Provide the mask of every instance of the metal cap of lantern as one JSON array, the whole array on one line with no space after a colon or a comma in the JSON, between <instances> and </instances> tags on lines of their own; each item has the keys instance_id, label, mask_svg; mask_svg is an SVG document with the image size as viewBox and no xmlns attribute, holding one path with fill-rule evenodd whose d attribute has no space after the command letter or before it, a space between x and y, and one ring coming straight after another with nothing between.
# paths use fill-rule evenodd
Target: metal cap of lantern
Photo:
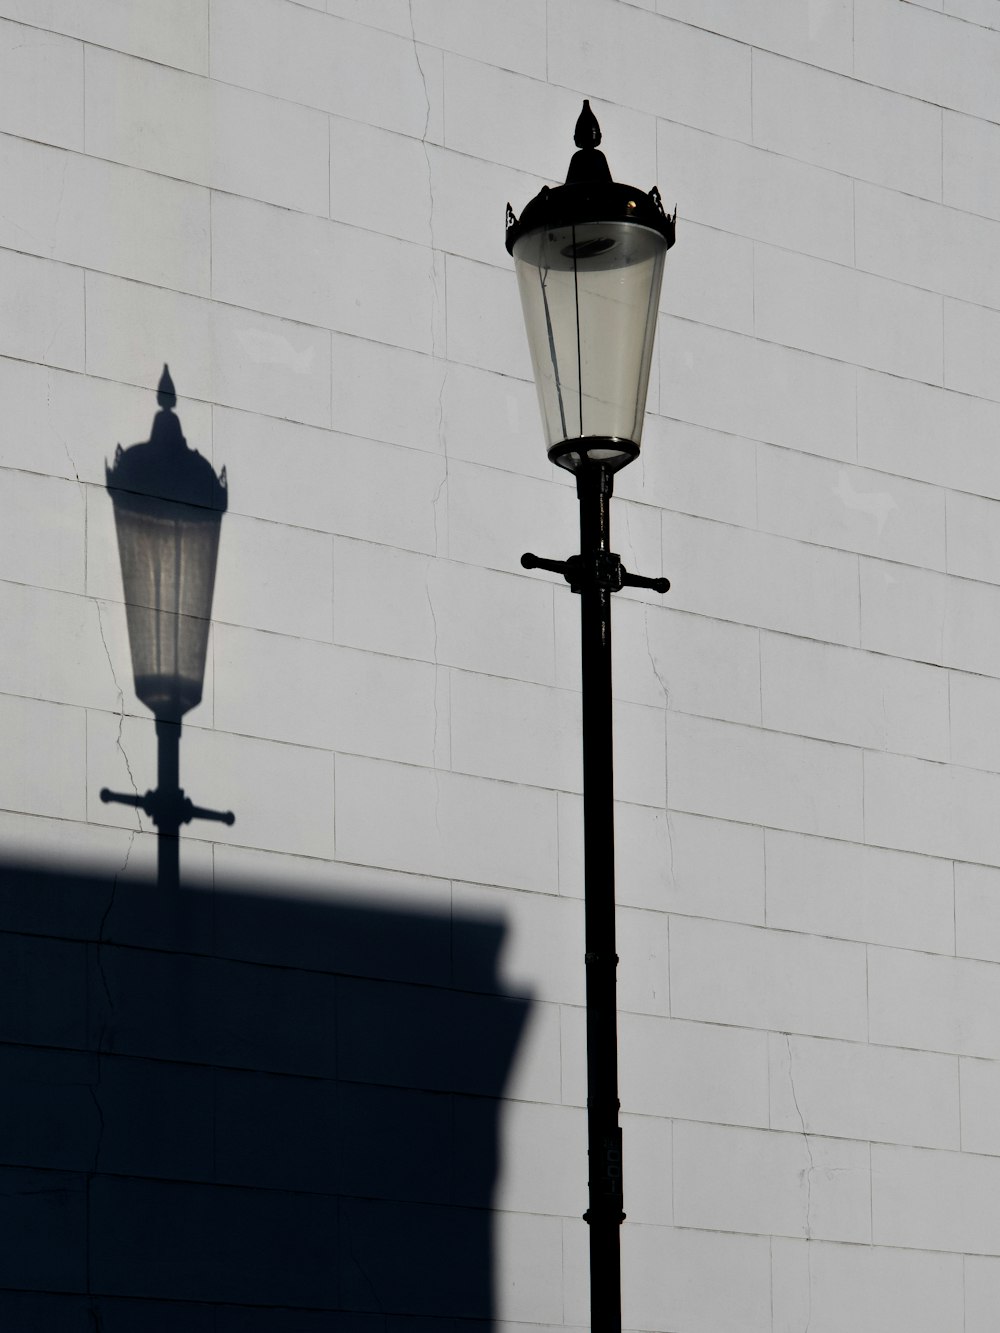
<instances>
[{"instance_id":1,"label":"metal cap of lantern","mask_svg":"<svg viewBox=\"0 0 1000 1333\"><path fill-rule=\"evenodd\" d=\"M544 187L516 219L508 203L506 246L514 261L550 460L574 472L585 457L619 469L638 456L665 256L675 239L675 218L665 215L657 187L648 192L613 181L606 159L598 147L602 132L587 100L574 129L577 152L573 155L564 186Z\"/></svg>"},{"instance_id":2,"label":"metal cap of lantern","mask_svg":"<svg viewBox=\"0 0 1000 1333\"><path fill-rule=\"evenodd\" d=\"M610 504L615 473L639 455L665 255L675 240L675 219L665 214L656 188L648 193L614 182L599 145L600 128L586 101L574 133L577 146L564 186L543 189L516 219L508 203L506 245L514 260L550 460L575 474L580 509L581 551L563 562L525 553L521 565L560 573L581 598L581 631L588 1147L591 1322L592 1333L621 1333L620 1224L624 1220L622 1140L618 1098L611 629L611 595L629 585L666 593L670 581L630 574L610 546Z\"/></svg>"},{"instance_id":3,"label":"metal cap of lantern","mask_svg":"<svg viewBox=\"0 0 1000 1333\"><path fill-rule=\"evenodd\" d=\"M136 694L155 716L158 747L158 787L143 794L100 791L101 800L140 808L152 819L158 830L158 877L161 888L179 887L179 829L196 817L233 825L235 815L193 805L179 784L179 747L182 717L201 702L222 518L228 501L225 469L217 477L209 461L188 446L175 413L176 393L166 364L156 393L159 406L149 440L115 452L114 466L106 469L107 487L113 504Z\"/></svg>"}]
</instances>

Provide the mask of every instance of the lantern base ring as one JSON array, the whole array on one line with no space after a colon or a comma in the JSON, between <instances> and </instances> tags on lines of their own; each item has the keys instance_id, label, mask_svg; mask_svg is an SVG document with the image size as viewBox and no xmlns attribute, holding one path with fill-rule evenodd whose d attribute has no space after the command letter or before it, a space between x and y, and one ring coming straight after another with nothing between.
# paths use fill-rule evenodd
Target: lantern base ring
<instances>
[{"instance_id":1,"label":"lantern base ring","mask_svg":"<svg viewBox=\"0 0 1000 1333\"><path fill-rule=\"evenodd\" d=\"M639 456L639 445L630 439L611 436L582 436L565 439L548 448L548 457L551 462L575 473L584 463L597 463L610 474L622 469Z\"/></svg>"}]
</instances>

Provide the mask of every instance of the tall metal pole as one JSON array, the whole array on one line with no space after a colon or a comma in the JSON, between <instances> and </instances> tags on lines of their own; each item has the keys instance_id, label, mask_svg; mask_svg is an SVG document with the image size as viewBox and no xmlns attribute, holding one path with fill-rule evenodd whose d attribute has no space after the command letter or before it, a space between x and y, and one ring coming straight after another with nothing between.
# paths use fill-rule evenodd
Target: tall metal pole
<instances>
[{"instance_id":1,"label":"tall metal pole","mask_svg":"<svg viewBox=\"0 0 1000 1333\"><path fill-rule=\"evenodd\" d=\"M644 587L665 594L670 580L630 574L610 547L610 509L615 466L584 457L576 468L581 534L581 553L562 562L527 553L520 558L524 569L540 568L560 573L581 598L581 642L585 882L585 931L589 1186L589 1207L584 1216L590 1227L591 1333L621 1333L620 1226L623 1220L622 1136L619 1124L615 920L615 896L611 597L624 586Z\"/></svg>"},{"instance_id":2,"label":"tall metal pole","mask_svg":"<svg viewBox=\"0 0 1000 1333\"><path fill-rule=\"evenodd\" d=\"M585 928L589 1206L585 1218L590 1225L591 1327L594 1333L621 1333L620 1225L623 1220L622 1137L619 1122L616 969L615 886L611 600L615 577L609 542L612 473L599 465L584 465L577 474L581 538L580 572L584 841L585 853Z\"/></svg>"}]
</instances>

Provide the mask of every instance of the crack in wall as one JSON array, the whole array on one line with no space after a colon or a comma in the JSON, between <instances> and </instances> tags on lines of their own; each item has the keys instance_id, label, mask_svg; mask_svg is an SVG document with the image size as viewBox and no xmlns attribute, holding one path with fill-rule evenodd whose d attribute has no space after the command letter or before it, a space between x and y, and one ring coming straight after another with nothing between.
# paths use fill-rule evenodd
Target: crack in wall
<instances>
[{"instance_id":1,"label":"crack in wall","mask_svg":"<svg viewBox=\"0 0 1000 1333\"><path fill-rule=\"evenodd\" d=\"M937 664L942 666L946 664L945 644L947 633L948 611L948 602L949 590L946 582L944 595L942 599L942 606L939 633L938 658Z\"/></svg>"},{"instance_id":2,"label":"crack in wall","mask_svg":"<svg viewBox=\"0 0 1000 1333\"><path fill-rule=\"evenodd\" d=\"M388 1312L379 1297L378 1292L369 1273L359 1260L352 1247L349 1251L348 1257L368 1288L379 1312L384 1315Z\"/></svg>"},{"instance_id":3,"label":"crack in wall","mask_svg":"<svg viewBox=\"0 0 1000 1333\"><path fill-rule=\"evenodd\" d=\"M52 238L49 253L50 259L55 255L58 228L64 206L69 160L69 156L67 152L63 159L59 190L59 196L56 203L52 225Z\"/></svg>"},{"instance_id":4,"label":"crack in wall","mask_svg":"<svg viewBox=\"0 0 1000 1333\"><path fill-rule=\"evenodd\" d=\"M0 220L7 228L12 229L20 233L25 237L32 238L35 234L33 230L20 224L10 217L5 214L0 214ZM18 251L15 247L5 246L4 249L11 249L14 253L18 253L32 257L38 257L35 253L29 250Z\"/></svg>"},{"instance_id":5,"label":"crack in wall","mask_svg":"<svg viewBox=\"0 0 1000 1333\"><path fill-rule=\"evenodd\" d=\"M667 725L667 714L669 707L669 686L657 662L651 646L649 635L649 605L643 604L643 621L645 644L650 667L663 692L664 728L664 819L666 832L668 855L668 864L671 888L674 888L674 855L670 823L669 796L669 775Z\"/></svg>"},{"instance_id":6,"label":"crack in wall","mask_svg":"<svg viewBox=\"0 0 1000 1333\"><path fill-rule=\"evenodd\" d=\"M811 1210L812 1206L812 1179L816 1168L810 1141L794 1081L790 1034L785 1032L784 1036L787 1059L787 1069L789 1085L796 1113L798 1117L809 1163L804 1175L806 1184L805 1239L807 1247L807 1314L803 1333L809 1333L812 1314L812 1248L809 1244L812 1238Z\"/></svg>"},{"instance_id":7,"label":"crack in wall","mask_svg":"<svg viewBox=\"0 0 1000 1333\"><path fill-rule=\"evenodd\" d=\"M433 694L434 720L432 742L432 757L435 775L435 826L440 834L440 783L438 778L439 758L439 744L441 727L439 687L440 679L440 664L438 660L438 627L429 578L424 587L433 630L433 658L435 670ZM441 555L438 525L438 505L447 488L448 480L447 459L445 459L445 466L443 474L431 502L434 527L434 558ZM449 736L449 767L451 746Z\"/></svg>"},{"instance_id":8,"label":"crack in wall","mask_svg":"<svg viewBox=\"0 0 1000 1333\"><path fill-rule=\"evenodd\" d=\"M440 837L442 831L440 823L440 802L441 798L440 781L440 771L438 766L436 749L439 729L439 704L437 688L438 675L441 665L438 659L438 624L431 591L429 571L425 583L425 594L432 625L433 642L432 657L435 670L434 705L434 731L433 735L434 751L432 756L434 763L433 771L435 782L435 829Z\"/></svg>"},{"instance_id":9,"label":"crack in wall","mask_svg":"<svg viewBox=\"0 0 1000 1333\"><path fill-rule=\"evenodd\" d=\"M447 552L442 553L440 546L440 535L438 525L438 508L442 495L445 491L448 483L447 456L444 460L445 465L443 473L431 501L434 530L434 555L438 556L443 554L447 555Z\"/></svg>"},{"instance_id":10,"label":"crack in wall","mask_svg":"<svg viewBox=\"0 0 1000 1333\"><path fill-rule=\"evenodd\" d=\"M413 0L408 0L407 11L414 57L424 99L424 122L419 138L425 164L427 181L427 234L430 251L430 274L433 292L430 316L430 343L432 359L440 351L436 334L438 312L442 311L445 322L445 346L447 342L446 308L443 303L435 248L432 169L427 140L431 117L431 101L426 72L420 54L413 9ZM425 593L433 631L433 661L435 668L434 695L433 768L435 783L435 827L439 837L441 833L440 816L441 789L438 749L441 722L439 693L438 624L428 576L425 585ZM443 447L444 472L431 502L434 532L434 559L442 556L438 507L443 495L446 496L449 477L449 461L443 437L445 375L441 376L437 400L437 436Z\"/></svg>"},{"instance_id":11,"label":"crack in wall","mask_svg":"<svg viewBox=\"0 0 1000 1333\"><path fill-rule=\"evenodd\" d=\"M882 726L881 749L884 751L888 750L888 727L886 707L886 697L884 685L880 688L881 722Z\"/></svg>"},{"instance_id":12,"label":"crack in wall","mask_svg":"<svg viewBox=\"0 0 1000 1333\"><path fill-rule=\"evenodd\" d=\"M790 1090L807 1152L810 1166L806 1172L807 1195L806 1202L806 1240L811 1239L812 1176L815 1169L815 1164L809 1138L794 1082L792 1063L792 1056L789 1033L784 1034L787 1058L787 1068Z\"/></svg>"},{"instance_id":13,"label":"crack in wall","mask_svg":"<svg viewBox=\"0 0 1000 1333\"><path fill-rule=\"evenodd\" d=\"M86 493L75 461L71 453L65 436L60 431L54 431L69 463L73 479L79 484L83 495L85 506L85 538L86 536ZM46 421L51 424L53 420L52 405L52 387L51 368L46 375L45 391ZM85 578L86 576L86 540L85 542Z\"/></svg>"},{"instance_id":14,"label":"crack in wall","mask_svg":"<svg viewBox=\"0 0 1000 1333\"><path fill-rule=\"evenodd\" d=\"M60 433L58 437L71 468L74 480L82 485L80 475L65 438ZM51 403L50 392L47 390L46 405L51 412Z\"/></svg>"},{"instance_id":15,"label":"crack in wall","mask_svg":"<svg viewBox=\"0 0 1000 1333\"><path fill-rule=\"evenodd\" d=\"M116 739L116 745L123 758L133 791L136 796L140 794L127 753L122 743L122 738L124 719L124 693L119 683L105 634L100 601L95 598L93 602L96 609L100 636L119 701L118 728ZM141 832L142 827L137 808L136 811L136 832Z\"/></svg>"},{"instance_id":16,"label":"crack in wall","mask_svg":"<svg viewBox=\"0 0 1000 1333\"><path fill-rule=\"evenodd\" d=\"M437 275L434 266L434 239L432 173L427 141L431 115L431 103L427 80L427 75L420 57L419 46L417 41L413 13L413 0L409 0L408 11L411 41L424 99L424 123L419 139L423 154L427 175L428 195L427 234L431 250L432 280L434 288L435 309L440 298L437 282ZM432 347L434 311L432 308Z\"/></svg>"},{"instance_id":17,"label":"crack in wall","mask_svg":"<svg viewBox=\"0 0 1000 1333\"><path fill-rule=\"evenodd\" d=\"M426 147L426 137L429 129L430 113L430 99L427 87L426 74L420 58L415 29L415 25L413 13L413 0L408 0L408 16L415 60L421 81L425 104L425 120L421 138Z\"/></svg>"},{"instance_id":18,"label":"crack in wall","mask_svg":"<svg viewBox=\"0 0 1000 1333\"><path fill-rule=\"evenodd\" d=\"M808 1236L806 1242L807 1248L806 1252L807 1262L807 1300L806 1321L804 1326L803 1333L809 1333L812 1320L813 1294L812 1292L813 1284L812 1260L813 1254L813 1249L808 1242Z\"/></svg>"},{"instance_id":19,"label":"crack in wall","mask_svg":"<svg viewBox=\"0 0 1000 1333\"><path fill-rule=\"evenodd\" d=\"M437 260L434 229L433 176L427 140L431 111L431 105L426 76L419 54L412 15L412 0L410 0L410 25L415 59L421 80L425 104L425 116L423 129L419 140L424 160L427 184L427 215L426 222L427 240L430 252L430 276L433 294L430 313L430 344L432 356L436 356L439 351L446 351L447 343L446 268L444 272L444 292L442 287ZM438 438L443 441L443 407L444 377L442 376L437 403L437 418ZM444 347L440 349L436 335L439 313L444 326ZM445 451L446 467L447 472L447 452Z\"/></svg>"}]
</instances>

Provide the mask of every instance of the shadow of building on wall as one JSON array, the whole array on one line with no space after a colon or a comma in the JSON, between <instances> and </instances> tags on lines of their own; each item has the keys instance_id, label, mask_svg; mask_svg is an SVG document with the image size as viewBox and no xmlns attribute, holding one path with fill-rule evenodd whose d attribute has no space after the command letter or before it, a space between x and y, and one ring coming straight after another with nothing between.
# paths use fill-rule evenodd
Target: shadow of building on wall
<instances>
[{"instance_id":1,"label":"shadow of building on wall","mask_svg":"<svg viewBox=\"0 0 1000 1333\"><path fill-rule=\"evenodd\" d=\"M503 924L401 910L288 896L277 882L231 889L191 883L167 891L156 885L0 863L0 1328L37 1333L488 1333L493 1319L492 1216L500 1100L526 1016L528 1000L502 995L495 969Z\"/></svg>"}]
</instances>

